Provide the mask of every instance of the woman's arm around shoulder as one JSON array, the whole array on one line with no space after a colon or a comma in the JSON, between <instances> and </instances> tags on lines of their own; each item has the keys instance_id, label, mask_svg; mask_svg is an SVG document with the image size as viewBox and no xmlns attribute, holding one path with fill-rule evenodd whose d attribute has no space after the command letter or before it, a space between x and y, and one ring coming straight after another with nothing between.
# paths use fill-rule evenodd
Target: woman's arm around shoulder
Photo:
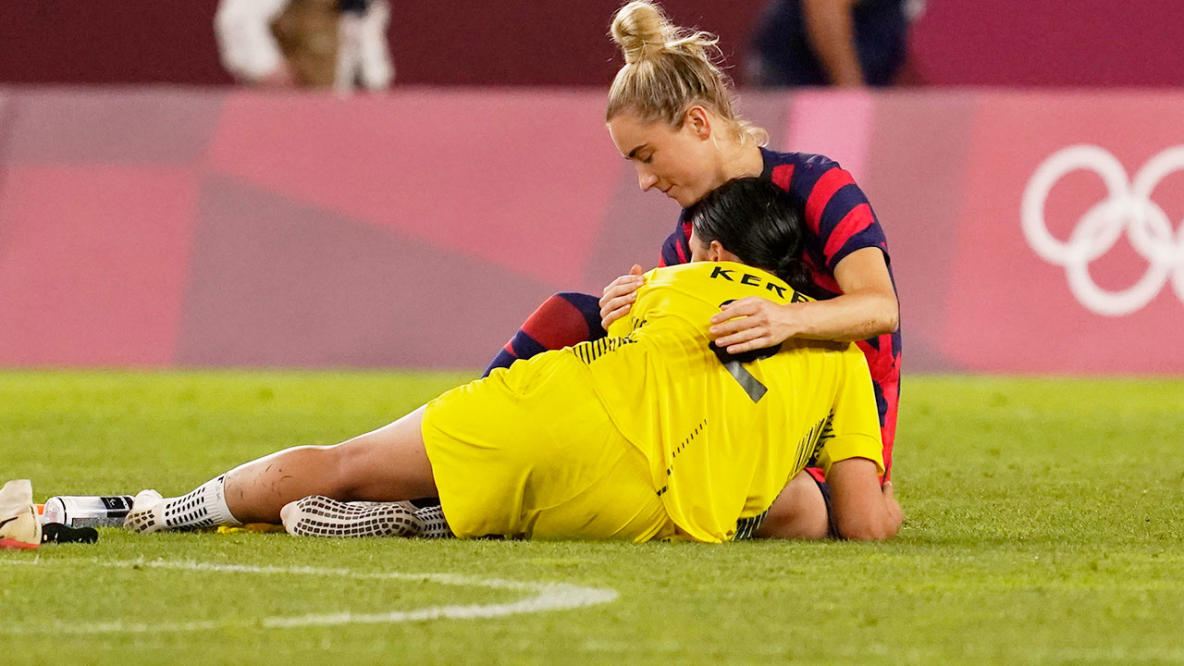
<instances>
[{"instance_id":1,"label":"woman's arm around shoulder","mask_svg":"<svg viewBox=\"0 0 1184 666\"><path fill-rule=\"evenodd\" d=\"M835 278L843 294L828 302L832 303L846 299L845 307L851 308L858 301L856 308L864 316L855 318L862 320L855 325L861 330L849 340L865 339L894 332L899 325L899 305L885 255L881 249L876 247L864 247L843 258L835 267Z\"/></svg>"},{"instance_id":2,"label":"woman's arm around shoulder","mask_svg":"<svg viewBox=\"0 0 1184 666\"><path fill-rule=\"evenodd\" d=\"M864 247L843 258L835 268L835 278L844 293L832 299L780 305L759 297L740 299L725 306L712 318L710 332L717 344L733 355L778 344L789 338L799 338L848 342L866 339L894 332L899 322L898 303L883 251L876 247Z\"/></svg>"}]
</instances>

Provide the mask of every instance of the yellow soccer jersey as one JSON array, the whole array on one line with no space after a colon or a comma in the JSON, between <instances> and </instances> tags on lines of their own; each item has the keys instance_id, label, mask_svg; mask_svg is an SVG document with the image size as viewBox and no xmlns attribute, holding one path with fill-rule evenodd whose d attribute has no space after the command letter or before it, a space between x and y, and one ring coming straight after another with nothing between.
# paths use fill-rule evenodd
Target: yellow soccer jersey
<instances>
[{"instance_id":1,"label":"yellow soccer jersey","mask_svg":"<svg viewBox=\"0 0 1184 666\"><path fill-rule=\"evenodd\" d=\"M813 459L827 471L832 463L852 457L870 458L882 469L881 439L873 390L864 355L852 344L791 340L745 359L713 351L707 331L710 319L724 302L757 295L781 304L802 299L785 282L762 270L731 262L700 262L656 269L648 272L629 316L612 324L608 337L569 348L588 367L595 392L620 432L649 459L654 486L673 522L692 539L721 542L735 537L739 523L764 513L787 482Z\"/></svg>"}]
</instances>

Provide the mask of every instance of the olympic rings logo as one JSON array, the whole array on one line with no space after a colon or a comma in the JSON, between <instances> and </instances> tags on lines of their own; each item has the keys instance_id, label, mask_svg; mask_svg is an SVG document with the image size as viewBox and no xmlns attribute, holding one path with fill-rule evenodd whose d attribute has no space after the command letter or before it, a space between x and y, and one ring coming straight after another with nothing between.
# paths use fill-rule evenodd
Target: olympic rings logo
<instances>
[{"instance_id":1,"label":"olympic rings logo","mask_svg":"<svg viewBox=\"0 0 1184 666\"><path fill-rule=\"evenodd\" d=\"M1105 149L1090 145L1074 145L1058 151L1042 163L1031 176L1023 195L1021 210L1022 230L1032 249L1045 260L1064 267L1070 290L1082 305L1101 315L1120 316L1136 312L1148 304L1170 279L1177 297L1184 303L1184 224L1175 230L1163 209L1150 199L1151 193L1164 177L1184 168L1184 145L1168 148L1148 161L1129 182L1122 164ZM1108 191L1108 198L1094 205L1080 219L1066 241L1058 240L1049 232L1044 215L1046 200L1052 188L1062 177L1075 170L1092 171L1100 176ZM1135 251L1149 262L1148 271L1130 287L1116 291L1103 290L1090 276L1089 265L1112 249L1124 233Z\"/></svg>"}]
</instances>

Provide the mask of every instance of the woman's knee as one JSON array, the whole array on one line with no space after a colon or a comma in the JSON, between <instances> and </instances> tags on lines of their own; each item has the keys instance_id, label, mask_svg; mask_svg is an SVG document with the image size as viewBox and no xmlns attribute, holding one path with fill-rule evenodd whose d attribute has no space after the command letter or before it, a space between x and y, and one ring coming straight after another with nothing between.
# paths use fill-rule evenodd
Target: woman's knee
<instances>
[{"instance_id":1,"label":"woman's knee","mask_svg":"<svg viewBox=\"0 0 1184 666\"><path fill-rule=\"evenodd\" d=\"M374 448L356 440L352 440L324 448L324 473L334 491L332 497L345 501L357 499L372 484L377 470L382 468L376 464Z\"/></svg>"}]
</instances>

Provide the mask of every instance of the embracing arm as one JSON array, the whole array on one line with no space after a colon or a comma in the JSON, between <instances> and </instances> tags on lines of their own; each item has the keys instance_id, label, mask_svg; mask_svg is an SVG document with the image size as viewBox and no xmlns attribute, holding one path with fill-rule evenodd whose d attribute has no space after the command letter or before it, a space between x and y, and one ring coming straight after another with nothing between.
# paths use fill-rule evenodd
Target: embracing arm
<instances>
[{"instance_id":1,"label":"embracing arm","mask_svg":"<svg viewBox=\"0 0 1184 666\"><path fill-rule=\"evenodd\" d=\"M883 253L879 248L866 247L852 253L839 262L835 269L835 278L844 293L834 299L797 304L806 310L801 330L796 337L852 342L894 332L898 324L898 303Z\"/></svg>"},{"instance_id":2,"label":"embracing arm","mask_svg":"<svg viewBox=\"0 0 1184 666\"><path fill-rule=\"evenodd\" d=\"M901 509L893 494L891 482L887 482L881 487L877 474L877 464L865 458L851 458L833 463L826 478L831 490L835 523L842 538L857 540L886 540L896 535L903 521Z\"/></svg>"},{"instance_id":3,"label":"embracing arm","mask_svg":"<svg viewBox=\"0 0 1184 666\"><path fill-rule=\"evenodd\" d=\"M830 300L779 305L765 299L753 297L737 300L725 306L712 318L710 332L717 344L733 354L772 346L792 337L846 342L866 339L895 331L899 320L897 300L883 252L877 247L865 247L846 256L835 267L835 278L844 293Z\"/></svg>"}]
</instances>

